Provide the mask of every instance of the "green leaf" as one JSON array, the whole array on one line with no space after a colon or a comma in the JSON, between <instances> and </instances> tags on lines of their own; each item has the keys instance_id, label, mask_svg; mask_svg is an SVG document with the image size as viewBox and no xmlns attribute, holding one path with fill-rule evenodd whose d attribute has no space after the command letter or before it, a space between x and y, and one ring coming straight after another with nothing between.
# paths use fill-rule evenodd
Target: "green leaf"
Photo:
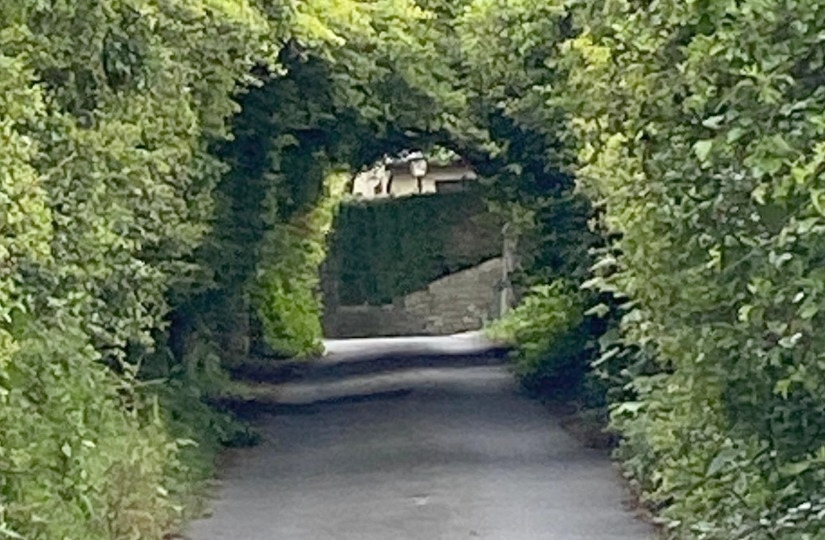
<instances>
[{"instance_id":1,"label":"green leaf","mask_svg":"<svg viewBox=\"0 0 825 540\"><path fill-rule=\"evenodd\" d=\"M700 161L706 162L712 149L714 141L711 139L704 140L698 141L694 144L694 152Z\"/></svg>"},{"instance_id":2,"label":"green leaf","mask_svg":"<svg viewBox=\"0 0 825 540\"><path fill-rule=\"evenodd\" d=\"M809 470L813 464L811 460L805 460L796 462L783 464L780 470L781 474L786 477L796 477Z\"/></svg>"},{"instance_id":3,"label":"green leaf","mask_svg":"<svg viewBox=\"0 0 825 540\"><path fill-rule=\"evenodd\" d=\"M819 313L820 309L820 304L813 302L806 302L798 311L798 315L805 320L809 320L815 317Z\"/></svg>"},{"instance_id":4,"label":"green leaf","mask_svg":"<svg viewBox=\"0 0 825 540\"><path fill-rule=\"evenodd\" d=\"M779 132L771 137L771 146L774 152L780 155L784 155L793 154L794 150Z\"/></svg>"},{"instance_id":5,"label":"green leaf","mask_svg":"<svg viewBox=\"0 0 825 540\"><path fill-rule=\"evenodd\" d=\"M706 476L714 476L724 468L731 466L733 464L733 460L740 454L733 448L723 448L710 462L706 471Z\"/></svg>"},{"instance_id":6,"label":"green leaf","mask_svg":"<svg viewBox=\"0 0 825 540\"><path fill-rule=\"evenodd\" d=\"M644 407L646 407L646 403L641 401L637 401L633 402L624 402L620 404L613 409L613 413L616 415L629 414L634 414L638 413L643 410Z\"/></svg>"},{"instance_id":7,"label":"green leaf","mask_svg":"<svg viewBox=\"0 0 825 540\"><path fill-rule=\"evenodd\" d=\"M591 316L603 317L610 313L610 309L605 303L600 303L586 311L584 315Z\"/></svg>"},{"instance_id":8,"label":"green leaf","mask_svg":"<svg viewBox=\"0 0 825 540\"><path fill-rule=\"evenodd\" d=\"M802 337L803 337L801 333L796 333L792 335L783 337L779 341L779 345L784 348L788 349L792 349L798 344Z\"/></svg>"},{"instance_id":9,"label":"green leaf","mask_svg":"<svg viewBox=\"0 0 825 540\"><path fill-rule=\"evenodd\" d=\"M701 125L710 129L719 129L720 125L725 119L725 115L718 115L707 118L703 121Z\"/></svg>"},{"instance_id":10,"label":"green leaf","mask_svg":"<svg viewBox=\"0 0 825 540\"><path fill-rule=\"evenodd\" d=\"M727 132L726 140L728 144L732 144L740 140L745 133L744 129L737 127L735 127Z\"/></svg>"},{"instance_id":11,"label":"green leaf","mask_svg":"<svg viewBox=\"0 0 825 540\"><path fill-rule=\"evenodd\" d=\"M15 540L26 540L26 537L23 536L8 528L8 525L4 523L0 523L0 536L1 536Z\"/></svg>"}]
</instances>

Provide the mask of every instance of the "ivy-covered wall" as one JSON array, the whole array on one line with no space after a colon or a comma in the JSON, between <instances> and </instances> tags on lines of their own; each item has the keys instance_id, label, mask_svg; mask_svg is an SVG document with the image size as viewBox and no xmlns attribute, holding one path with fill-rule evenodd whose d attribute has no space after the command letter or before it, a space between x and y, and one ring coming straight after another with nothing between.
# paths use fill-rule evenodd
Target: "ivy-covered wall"
<instances>
[{"instance_id":1,"label":"ivy-covered wall","mask_svg":"<svg viewBox=\"0 0 825 540\"><path fill-rule=\"evenodd\" d=\"M476 265L501 253L501 221L488 211L484 201L477 189L464 192L418 196L362 202L352 201L343 205L336 221L331 243L330 257L326 267L325 279L334 281L338 304L346 305L369 304L376 305L387 304L414 291L422 289L438 278Z\"/></svg>"}]
</instances>

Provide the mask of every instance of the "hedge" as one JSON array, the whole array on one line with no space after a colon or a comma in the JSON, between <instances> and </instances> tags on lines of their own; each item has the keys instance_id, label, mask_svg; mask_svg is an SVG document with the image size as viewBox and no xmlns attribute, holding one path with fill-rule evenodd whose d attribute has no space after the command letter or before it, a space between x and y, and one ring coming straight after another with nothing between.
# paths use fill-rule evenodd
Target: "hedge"
<instances>
[{"instance_id":1,"label":"hedge","mask_svg":"<svg viewBox=\"0 0 825 540\"><path fill-rule=\"evenodd\" d=\"M604 209L603 224L616 234L609 253L602 255L594 285L628 298L628 312L623 319L623 343L640 348L655 359L658 373L634 376L635 400L617 404L612 417L626 439L619 454L650 500L660 505L671 535L680 538L811 538L821 536L825 499L825 441L824 342L818 337L823 315L823 214L820 195L825 159L825 92L821 83L825 2L765 1L754 2L659 2L646 6L609 2L572 8L580 34L560 46L560 65L568 75L560 104L568 110L579 153L578 174L583 187Z\"/></svg>"},{"instance_id":2,"label":"hedge","mask_svg":"<svg viewBox=\"0 0 825 540\"><path fill-rule=\"evenodd\" d=\"M515 129L536 134L536 156L576 178L577 190L590 198L595 210L593 225L607 242L598 255L592 279L583 284L614 296L624 313L619 334L608 333L600 365L617 385L612 420L625 439L617 456L674 538L819 538L822 532L825 431L822 355L825 345L818 336L822 318L823 147L823 39L825 3L784 0L658 2L477 0L459 18L459 37L473 89ZM531 209L546 190L518 184L521 203Z\"/></svg>"},{"instance_id":3,"label":"hedge","mask_svg":"<svg viewBox=\"0 0 825 540\"><path fill-rule=\"evenodd\" d=\"M408 140L407 130L441 129L450 122L443 110L463 106L447 83L427 26L427 13L410 2L301 2L266 5L250 0L0 1L0 422L0 536L13 538L160 539L184 516L193 485L207 473L218 443L235 438L233 423L205 406L204 398L222 384L221 362L226 360L223 319L250 319L252 295L284 281L278 253L284 237L305 278L294 297L315 316L312 268L317 263L328 207L317 213L321 180L344 164L359 166L383 149L366 148L362 141L382 140L385 146ZM278 109L276 131L257 124L251 139L267 157L258 177L240 169L231 139L246 141L240 105L261 87L280 97L297 88L299 100ZM296 337L275 324L291 317L278 306L256 298L256 307L272 341ZM277 200L278 208L256 206L239 215L232 181L251 188L264 184L254 200ZM219 228L251 215L261 226L256 237L223 235ZM255 255L223 274L226 247ZM435 75L401 60L429 58ZM314 152L321 167L310 171L304 166ZM300 339L299 347L316 346L318 335ZM310 232L295 230L308 217ZM336 121L347 118L348 126L336 131ZM382 38L390 30L399 40Z\"/></svg>"},{"instance_id":4,"label":"hedge","mask_svg":"<svg viewBox=\"0 0 825 540\"><path fill-rule=\"evenodd\" d=\"M476 265L501 253L500 219L488 212L481 195L475 189L464 192L362 202L349 200L341 208L331 241L327 278L335 281L340 303L354 305L365 303L381 305L423 288L438 278Z\"/></svg>"}]
</instances>

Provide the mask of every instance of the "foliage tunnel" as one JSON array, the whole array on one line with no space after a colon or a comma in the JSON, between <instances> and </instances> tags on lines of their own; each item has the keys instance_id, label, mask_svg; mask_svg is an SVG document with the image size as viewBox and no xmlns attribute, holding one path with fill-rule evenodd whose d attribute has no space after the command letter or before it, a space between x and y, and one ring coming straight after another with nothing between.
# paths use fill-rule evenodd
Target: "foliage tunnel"
<instances>
[{"instance_id":1,"label":"foliage tunnel","mask_svg":"<svg viewBox=\"0 0 825 540\"><path fill-rule=\"evenodd\" d=\"M445 146L468 158L484 178L487 204L518 233L525 303L520 313L541 326L507 322L525 350L521 366L551 375L563 349L603 377L622 444L617 455L645 501L659 512L673 538L819 538L825 509L825 398L823 370L823 236L825 4L822 0L638 1L596 0L0 0L0 536L13 538L158 539L189 513L192 490L206 476L217 445L244 437L228 417L207 407L204 400L226 383L221 367L242 361L249 351L295 355L316 351L320 335L317 269L326 256L326 239L350 173L399 148Z\"/></svg>"}]
</instances>

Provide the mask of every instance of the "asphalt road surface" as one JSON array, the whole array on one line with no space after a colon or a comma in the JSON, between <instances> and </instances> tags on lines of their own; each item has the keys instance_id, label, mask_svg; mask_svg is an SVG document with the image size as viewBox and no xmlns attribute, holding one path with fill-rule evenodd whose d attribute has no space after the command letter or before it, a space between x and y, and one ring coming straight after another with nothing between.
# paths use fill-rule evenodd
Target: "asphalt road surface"
<instances>
[{"instance_id":1,"label":"asphalt road surface","mask_svg":"<svg viewBox=\"0 0 825 540\"><path fill-rule=\"evenodd\" d=\"M292 394L307 404L313 391L325 404L259 418L266 442L255 448L231 452L221 478L212 517L193 523L188 533L193 540L443 540L474 539L503 540L608 540L654 539L654 532L625 508L627 495L615 470L604 453L583 448L563 430L542 406L521 395L505 366L477 365L442 367L433 365L339 381L321 381ZM439 355L445 350L475 353L480 343L476 337L460 337L330 342L331 358L346 362L380 350L390 354L415 349ZM359 399L338 399L357 395Z\"/></svg>"}]
</instances>

